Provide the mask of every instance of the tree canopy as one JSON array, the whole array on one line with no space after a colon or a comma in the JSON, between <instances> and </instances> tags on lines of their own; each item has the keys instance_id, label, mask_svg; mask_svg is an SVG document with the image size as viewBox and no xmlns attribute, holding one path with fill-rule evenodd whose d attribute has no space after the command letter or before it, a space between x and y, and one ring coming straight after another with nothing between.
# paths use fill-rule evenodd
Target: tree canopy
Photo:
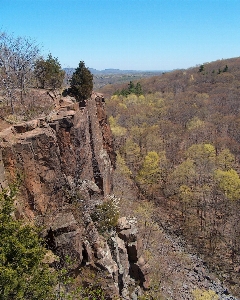
<instances>
[{"instance_id":1,"label":"tree canopy","mask_svg":"<svg viewBox=\"0 0 240 300\"><path fill-rule=\"evenodd\" d=\"M35 62L39 56L40 51L38 45L36 45L35 41L29 38L21 37L15 37L11 35L4 32L0 32L0 87L3 92L4 97L10 102L12 113L14 113L14 103L18 94L20 89L20 96L22 104L26 90L32 83L32 75L33 67Z\"/></svg>"},{"instance_id":2,"label":"tree canopy","mask_svg":"<svg viewBox=\"0 0 240 300\"><path fill-rule=\"evenodd\" d=\"M120 91L118 90L113 94L117 95L121 95L126 97L131 94L137 94L135 95L139 96L143 94L142 87L139 81L138 83L137 81L136 85L131 81L130 81L127 88L124 88L121 90Z\"/></svg>"},{"instance_id":3,"label":"tree canopy","mask_svg":"<svg viewBox=\"0 0 240 300\"><path fill-rule=\"evenodd\" d=\"M85 100L89 98L93 89L93 76L86 66L85 65L84 61L80 61L79 65L76 69L72 76L70 84L70 93L75 96L77 101L83 104Z\"/></svg>"},{"instance_id":4,"label":"tree canopy","mask_svg":"<svg viewBox=\"0 0 240 300\"><path fill-rule=\"evenodd\" d=\"M34 69L34 73L38 82L39 83L41 88L49 88L54 89L59 88L62 86L65 73L62 69L58 59L53 57L52 54L49 54L46 60L42 58L40 58L36 61Z\"/></svg>"},{"instance_id":5,"label":"tree canopy","mask_svg":"<svg viewBox=\"0 0 240 300\"><path fill-rule=\"evenodd\" d=\"M46 59L40 56L41 48L37 45L35 41L30 38L17 36L0 31L0 94L1 104L0 117L9 119L11 121L15 122L19 119L23 119L26 120L44 113L48 113L52 106L43 94L36 90L35 87L47 88L53 89L61 88L65 74L57 58L54 58L50 53Z\"/></svg>"},{"instance_id":6,"label":"tree canopy","mask_svg":"<svg viewBox=\"0 0 240 300\"><path fill-rule=\"evenodd\" d=\"M126 96L117 91L110 99L106 98L106 105L112 130L115 140L115 147L121 157L121 165L125 164L131 173L131 177L140 191L140 197L151 199L161 207L161 217L169 229L182 235L199 253L203 254L208 263L224 272L229 279L231 275L239 285L238 272L230 271L237 266L240 256L240 225L239 221L240 203L240 174L239 170L240 152L240 139L239 90L240 58L225 61L218 61L204 65L199 72L199 67L171 72L162 75L140 80L141 85L145 93L139 96L131 93ZM112 93L123 86L111 85ZM132 91L133 85L129 84L128 88ZM169 222L169 211L171 215Z\"/></svg>"}]
</instances>

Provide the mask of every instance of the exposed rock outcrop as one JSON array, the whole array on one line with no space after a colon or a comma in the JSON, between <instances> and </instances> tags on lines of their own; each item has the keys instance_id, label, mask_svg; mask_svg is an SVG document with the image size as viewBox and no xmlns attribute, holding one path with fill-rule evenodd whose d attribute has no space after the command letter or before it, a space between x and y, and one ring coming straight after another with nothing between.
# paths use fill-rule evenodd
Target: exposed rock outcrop
<instances>
[{"instance_id":1,"label":"exposed rock outcrop","mask_svg":"<svg viewBox=\"0 0 240 300\"><path fill-rule=\"evenodd\" d=\"M104 107L104 99L102 95L93 93L91 98L86 101L86 106L79 108L78 104L68 97L62 99L58 108L47 117L15 125L5 130L0 133L0 189L4 188L8 182L17 176L22 178L20 194L16 203L16 217L33 220L44 227L42 234L46 241L49 249L60 257L60 264L64 265L64 257L69 256L75 261L71 267L77 275L81 268L90 266L93 270L101 271L108 286L109 298L120 295L124 299L132 299L129 293L129 286L133 286L133 296L140 292L135 282L140 282L141 286L148 288L148 268L140 254L140 244L138 240L136 224L124 218L119 219L117 231L110 234L108 242L100 235L91 218L91 213L95 206L103 201L105 197L112 193L112 175L115 165L115 155L111 133Z\"/></svg>"},{"instance_id":2,"label":"exposed rock outcrop","mask_svg":"<svg viewBox=\"0 0 240 300\"><path fill-rule=\"evenodd\" d=\"M3 173L3 163L7 172L8 178L14 178L18 172L24 174L24 199L29 199L25 206L35 215L44 214L58 210L66 201L69 195L66 195L73 187L80 186L83 181L93 182L98 188L103 195L108 195L111 191L111 175L115 162L115 155L113 147L112 139L103 106L103 99L101 95L93 94L92 98L88 100L85 108L73 110L68 110L74 105L70 101L68 107L64 101L65 106L50 115L46 118L15 125L0 133L1 149L4 158L0 160L1 174ZM4 184L4 179L2 175L0 184ZM91 187L87 190L91 195Z\"/></svg>"}]
</instances>

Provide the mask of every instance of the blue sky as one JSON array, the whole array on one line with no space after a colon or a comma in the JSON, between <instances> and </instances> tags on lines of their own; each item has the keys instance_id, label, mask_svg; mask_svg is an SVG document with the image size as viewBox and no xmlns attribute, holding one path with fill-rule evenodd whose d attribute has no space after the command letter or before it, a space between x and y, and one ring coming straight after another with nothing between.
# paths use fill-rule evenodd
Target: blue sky
<instances>
[{"instance_id":1,"label":"blue sky","mask_svg":"<svg viewBox=\"0 0 240 300\"><path fill-rule=\"evenodd\" d=\"M179 68L187 68L195 65L220 59L240 56L240 0L0 0L0 29L18 36L26 36L35 39L38 44L42 46L44 54L52 53L61 63L62 67L76 67L80 60L84 60L87 66L101 70L108 68L143 70L169 70Z\"/></svg>"}]
</instances>

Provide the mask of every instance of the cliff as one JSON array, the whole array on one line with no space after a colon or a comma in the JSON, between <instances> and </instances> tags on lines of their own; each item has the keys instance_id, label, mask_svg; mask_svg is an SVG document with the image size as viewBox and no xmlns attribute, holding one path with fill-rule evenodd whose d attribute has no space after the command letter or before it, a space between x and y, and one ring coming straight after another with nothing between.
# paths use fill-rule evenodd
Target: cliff
<instances>
[{"instance_id":1,"label":"cliff","mask_svg":"<svg viewBox=\"0 0 240 300\"><path fill-rule=\"evenodd\" d=\"M11 126L0 133L0 190L17 177L21 177L21 184L19 196L15 202L16 209L15 218L23 218L42 226L42 234L46 241L48 249L60 258L60 265L65 265L65 256L71 256L73 263L71 267L76 276L81 275L82 281L88 277L89 270L98 276L102 286L106 289L110 299L116 296L125 299L135 299L140 291L137 281L143 288L148 286L147 278L148 268L143 259L139 254L141 244L137 234L137 228L134 220L127 220L124 216L118 220L117 230L108 235L108 241L99 232L91 218L91 214L95 207L108 199L112 192L112 175L115 165L115 155L111 133L104 107L104 99L102 95L94 92L84 107L79 108L78 103L69 97L61 98L55 111L46 117ZM133 292L129 295L130 285ZM51 264L56 267L56 260Z\"/></svg>"}]
</instances>

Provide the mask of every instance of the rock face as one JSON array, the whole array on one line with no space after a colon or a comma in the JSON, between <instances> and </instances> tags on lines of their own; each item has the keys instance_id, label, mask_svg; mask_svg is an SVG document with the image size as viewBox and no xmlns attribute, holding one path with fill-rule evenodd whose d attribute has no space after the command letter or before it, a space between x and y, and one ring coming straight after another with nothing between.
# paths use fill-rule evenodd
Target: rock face
<instances>
[{"instance_id":1,"label":"rock face","mask_svg":"<svg viewBox=\"0 0 240 300\"><path fill-rule=\"evenodd\" d=\"M28 200L25 204L26 208L30 210L30 214L46 214L60 208L66 201L72 189L80 185L84 181L94 182L103 196L111 193L111 174L113 170L115 162L115 155L110 130L104 110L104 104L102 96L93 94L91 99L88 100L85 108L70 111L71 105L63 107L45 119L40 119L14 126L0 133L2 160L0 155L0 170L3 175L3 164L9 178L13 178L18 174L24 175L24 198ZM1 186L5 180L1 174ZM91 186L88 191L91 195Z\"/></svg>"},{"instance_id":2,"label":"rock face","mask_svg":"<svg viewBox=\"0 0 240 300\"><path fill-rule=\"evenodd\" d=\"M147 273L148 267L140 255L136 225L125 218L119 220L117 231L112 233L108 243L104 237L100 235L91 219L91 212L95 205L104 201L104 197L112 193L112 175L115 165L115 155L111 133L104 107L104 99L102 95L94 93L86 102L86 106L79 108L78 104L67 97L62 99L58 108L47 117L15 125L5 130L0 133L0 190L6 186L13 178L22 177L20 194L16 203L16 217L33 220L43 227L43 235L50 250L60 257L60 263L64 264L64 257L69 256L74 260L72 267L76 272L89 266L95 270L101 270L106 278L109 294L109 299L120 295L124 299L131 299L129 295L129 285L136 287L137 280L145 289L148 285Z\"/></svg>"}]
</instances>

